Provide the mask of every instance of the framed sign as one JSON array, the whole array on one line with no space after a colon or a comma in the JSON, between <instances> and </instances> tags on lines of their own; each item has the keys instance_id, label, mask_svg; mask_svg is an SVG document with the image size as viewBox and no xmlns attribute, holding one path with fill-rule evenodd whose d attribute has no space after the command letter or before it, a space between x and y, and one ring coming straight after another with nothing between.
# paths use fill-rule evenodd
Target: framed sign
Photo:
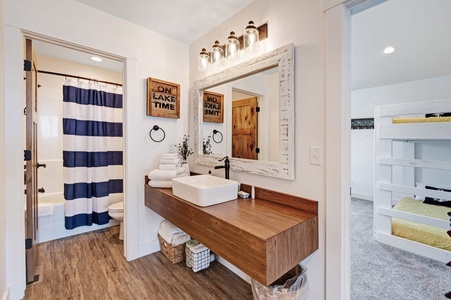
<instances>
[{"instance_id":1,"label":"framed sign","mask_svg":"<svg viewBox=\"0 0 451 300\"><path fill-rule=\"evenodd\" d=\"M147 78L147 107L146 112L148 116L152 116L170 118L174 118L178 119L180 116L180 85L178 84L152 78Z\"/></svg>"},{"instance_id":2,"label":"framed sign","mask_svg":"<svg viewBox=\"0 0 451 300\"><path fill-rule=\"evenodd\" d=\"M223 123L224 107L224 95L222 94L212 92L208 91L203 91L203 121L206 122Z\"/></svg>"}]
</instances>

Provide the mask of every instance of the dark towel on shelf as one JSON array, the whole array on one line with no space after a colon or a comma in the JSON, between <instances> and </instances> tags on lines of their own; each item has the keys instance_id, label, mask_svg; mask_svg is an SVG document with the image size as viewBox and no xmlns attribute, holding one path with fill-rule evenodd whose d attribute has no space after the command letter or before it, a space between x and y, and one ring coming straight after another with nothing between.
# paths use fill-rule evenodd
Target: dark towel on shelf
<instances>
[{"instance_id":1,"label":"dark towel on shelf","mask_svg":"<svg viewBox=\"0 0 451 300\"><path fill-rule=\"evenodd\" d=\"M438 205L442 206L451 207L451 201L447 200L442 200L438 198L426 197L425 196L425 200L422 202L426 204ZM435 190L440 191L451 192L451 190L445 189L429 186L425 186L426 189Z\"/></svg>"}]
</instances>

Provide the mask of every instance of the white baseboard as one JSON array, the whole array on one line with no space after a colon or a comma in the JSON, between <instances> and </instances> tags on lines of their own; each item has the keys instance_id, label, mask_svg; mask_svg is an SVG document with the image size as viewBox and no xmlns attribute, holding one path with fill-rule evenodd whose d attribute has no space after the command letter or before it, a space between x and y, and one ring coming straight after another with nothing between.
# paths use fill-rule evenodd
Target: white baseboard
<instances>
[{"instance_id":1,"label":"white baseboard","mask_svg":"<svg viewBox=\"0 0 451 300\"><path fill-rule=\"evenodd\" d=\"M160 251L160 248L158 239L154 239L140 244L138 246L138 256L137 258L141 257Z\"/></svg>"},{"instance_id":2,"label":"white baseboard","mask_svg":"<svg viewBox=\"0 0 451 300\"><path fill-rule=\"evenodd\" d=\"M374 201L374 199L373 195L361 193L355 192L351 192L351 197L360 199L370 201Z\"/></svg>"},{"instance_id":3,"label":"white baseboard","mask_svg":"<svg viewBox=\"0 0 451 300\"><path fill-rule=\"evenodd\" d=\"M2 299L3 300L9 300L9 287L3 292Z\"/></svg>"}]
</instances>

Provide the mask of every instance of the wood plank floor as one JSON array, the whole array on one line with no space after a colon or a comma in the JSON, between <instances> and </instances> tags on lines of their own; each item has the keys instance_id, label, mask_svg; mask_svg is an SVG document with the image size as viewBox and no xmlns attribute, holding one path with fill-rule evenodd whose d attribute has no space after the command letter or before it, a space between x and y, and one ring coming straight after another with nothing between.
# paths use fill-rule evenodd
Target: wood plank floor
<instances>
[{"instance_id":1,"label":"wood plank floor","mask_svg":"<svg viewBox=\"0 0 451 300\"><path fill-rule=\"evenodd\" d=\"M38 245L39 254L38 265L42 266L41 280L27 287L24 300L47 299L138 299L195 299L199 300L208 299L252 299L252 293L250 285L219 263L215 262L207 269L194 273L190 268L186 267L184 262L174 265L160 252L155 253L129 262L123 257L123 243L118 238L118 226L44 243Z\"/></svg>"}]
</instances>

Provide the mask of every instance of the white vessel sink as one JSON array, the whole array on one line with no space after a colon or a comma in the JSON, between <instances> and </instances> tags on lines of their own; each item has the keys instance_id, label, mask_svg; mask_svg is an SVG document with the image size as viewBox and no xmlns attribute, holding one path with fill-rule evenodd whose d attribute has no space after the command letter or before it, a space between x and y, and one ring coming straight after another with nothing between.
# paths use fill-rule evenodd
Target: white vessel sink
<instances>
[{"instance_id":1,"label":"white vessel sink","mask_svg":"<svg viewBox=\"0 0 451 300\"><path fill-rule=\"evenodd\" d=\"M196 176L191 176L176 178L172 178L172 189L174 195L192 203L196 205L204 207L236 199L238 191L238 182L209 175L198 175Z\"/></svg>"}]
</instances>

